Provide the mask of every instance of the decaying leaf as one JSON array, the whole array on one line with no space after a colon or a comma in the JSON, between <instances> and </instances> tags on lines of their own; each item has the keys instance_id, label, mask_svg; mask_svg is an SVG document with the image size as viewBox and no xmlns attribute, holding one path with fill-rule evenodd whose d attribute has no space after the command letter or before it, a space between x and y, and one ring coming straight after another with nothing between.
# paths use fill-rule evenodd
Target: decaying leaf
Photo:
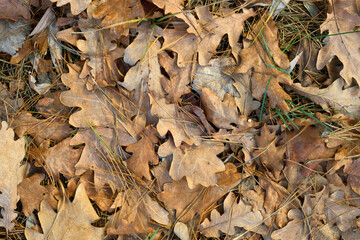
<instances>
[{"instance_id":1,"label":"decaying leaf","mask_svg":"<svg viewBox=\"0 0 360 240\"><path fill-rule=\"evenodd\" d=\"M41 181L44 179L45 175L37 173L23 180L18 186L18 193L20 197L20 201L21 201L24 214L28 217L32 214L34 210L39 210L41 202L45 199L53 209L56 209L57 204L57 200L53 196L52 192L55 188L54 184L49 185L45 186L40 185Z\"/></svg>"},{"instance_id":2,"label":"decaying leaf","mask_svg":"<svg viewBox=\"0 0 360 240\"><path fill-rule=\"evenodd\" d=\"M111 28L113 33L118 37L122 35L127 35L129 31L129 28L136 26L136 23L130 23L124 24L124 22L135 19L144 17L145 14L142 6L140 0L105 0L103 1L93 1L92 5L93 4L96 6L92 13L92 16L97 19L103 19L100 26L107 28Z\"/></svg>"},{"instance_id":3,"label":"decaying leaf","mask_svg":"<svg viewBox=\"0 0 360 240\"><path fill-rule=\"evenodd\" d=\"M253 127L253 123L248 121L246 116L240 114L236 105L235 98L226 93L222 102L209 88L204 87L202 90L201 99L202 104L206 114L208 120L212 122L215 126L219 128L232 129L236 128L239 129L249 129Z\"/></svg>"},{"instance_id":4,"label":"decaying leaf","mask_svg":"<svg viewBox=\"0 0 360 240\"><path fill-rule=\"evenodd\" d=\"M261 100L267 88L267 95L269 98L269 103L271 107L279 106L283 111L287 112L289 108L285 101L291 99L289 95L283 90L279 83L284 84L291 85L292 81L290 76L284 72L278 69L286 70L289 66L288 56L279 49L277 38L277 28L273 20L269 19L266 24L261 19L253 29L252 37L248 39L244 42L245 48L240 53L240 64L234 71L238 73L245 73L249 72L251 75L251 83L252 93L255 98ZM264 15L262 19L267 18Z\"/></svg>"},{"instance_id":5,"label":"decaying leaf","mask_svg":"<svg viewBox=\"0 0 360 240\"><path fill-rule=\"evenodd\" d=\"M173 158L169 173L173 180L178 181L185 176L187 180L190 190L200 184L206 187L215 185L217 181L216 173L220 172L225 171L225 165L216 155L222 152L224 147L222 143L209 143L203 142L200 146L190 147L183 146L182 148L175 148L174 151L165 153L163 157L173 154ZM161 149L159 149L159 152L166 152Z\"/></svg>"},{"instance_id":6,"label":"decaying leaf","mask_svg":"<svg viewBox=\"0 0 360 240\"><path fill-rule=\"evenodd\" d=\"M158 142L158 139L156 135L156 129L150 126L148 126L145 130L143 135L141 139L137 142L130 145L126 148L126 151L133 153L131 157L126 160L127 167L139 177L144 177L149 180L151 180L151 176L149 168L149 164L157 165L159 161L158 157L154 150L154 144Z\"/></svg>"},{"instance_id":7,"label":"decaying leaf","mask_svg":"<svg viewBox=\"0 0 360 240\"><path fill-rule=\"evenodd\" d=\"M30 228L25 228L25 237L30 240L50 239L54 240L59 238L64 239L95 240L99 240L103 239L104 233L104 228L98 228L91 225L93 221L100 219L92 206L84 188L83 184L80 184L77 189L73 202L65 197L58 205L58 211L57 213L51 208L46 200L43 200L40 207L40 212L38 213L43 233L40 233Z\"/></svg>"},{"instance_id":8,"label":"decaying leaf","mask_svg":"<svg viewBox=\"0 0 360 240\"><path fill-rule=\"evenodd\" d=\"M17 51L23 44L29 31L30 26L23 21L22 20L14 22L13 22L6 20L0 20L0 36L1 34L0 43L0 52L4 52L9 54L13 56L16 55ZM1 2L0 4L0 9L1 7Z\"/></svg>"},{"instance_id":9,"label":"decaying leaf","mask_svg":"<svg viewBox=\"0 0 360 240\"><path fill-rule=\"evenodd\" d=\"M276 137L276 131L271 132L266 124L261 128L261 136L255 136L256 143L259 149L254 152L255 156L258 156L261 163L265 165L273 174L276 179L280 178L280 174L283 167L283 156L286 150L283 146L277 146Z\"/></svg>"},{"instance_id":10,"label":"decaying leaf","mask_svg":"<svg viewBox=\"0 0 360 240\"><path fill-rule=\"evenodd\" d=\"M30 6L25 1L21 0L2 0L0 3L0 19L8 19L13 21L17 21L23 19L30 19L31 15L30 10Z\"/></svg>"},{"instance_id":11,"label":"decaying leaf","mask_svg":"<svg viewBox=\"0 0 360 240\"><path fill-rule=\"evenodd\" d=\"M244 229L262 234L266 234L267 228L263 224L263 217L259 211L254 212L251 210L251 206L247 205L240 199L238 203L233 193L231 191L228 195L224 201L224 214L221 215L216 209L211 212L211 221L207 219L200 225L200 229L203 234L208 237L220 237L219 231L220 231L229 235L233 235L236 233L235 226L244 228Z\"/></svg>"},{"instance_id":12,"label":"decaying leaf","mask_svg":"<svg viewBox=\"0 0 360 240\"><path fill-rule=\"evenodd\" d=\"M317 61L317 68L320 70L334 58L336 55L343 65L343 69L339 73L345 81L347 86L352 85L352 79L354 78L360 86L360 74L358 70L360 67L360 63L358 60L360 56L358 45L353 43L359 42L360 37L360 33L354 33L349 34L347 33L353 31L359 25L360 19L356 7L356 1L349 1L336 0L332 1L329 1L327 20L320 26L321 32L328 31L332 35L324 47L320 50Z\"/></svg>"},{"instance_id":13,"label":"decaying leaf","mask_svg":"<svg viewBox=\"0 0 360 240\"><path fill-rule=\"evenodd\" d=\"M16 205L19 199L17 191L17 185L23 180L24 176L24 168L20 167L22 161L25 155L25 139L21 138L15 141L14 138L14 133L13 129L9 128L7 123L4 120L1 124L0 137L0 179L1 177L0 186L0 206L2 207L1 211L0 226L5 228L7 231L11 231L14 226L13 220L18 216L14 211L17 207Z\"/></svg>"},{"instance_id":14,"label":"decaying leaf","mask_svg":"<svg viewBox=\"0 0 360 240\"><path fill-rule=\"evenodd\" d=\"M71 8L71 12L73 15L77 15L79 14L86 9L91 2L91 0L51 0L51 2L56 2L58 7L62 6L68 3L70 3Z\"/></svg>"},{"instance_id":15,"label":"decaying leaf","mask_svg":"<svg viewBox=\"0 0 360 240\"><path fill-rule=\"evenodd\" d=\"M326 88L319 89L321 88L311 86L307 87L302 87L300 83L295 83L290 87L297 91L301 95L306 96L314 102L320 105L324 110L333 109L336 111L340 111L346 114L356 117L360 117L360 91L358 86L354 86L345 88L346 83L345 83L344 79L340 78L336 80L330 85Z\"/></svg>"},{"instance_id":16,"label":"decaying leaf","mask_svg":"<svg viewBox=\"0 0 360 240\"><path fill-rule=\"evenodd\" d=\"M231 163L225 164L226 170L216 174L217 180L217 186L212 186L208 188L204 188L203 186L199 185L192 189L189 188L186 179L182 178L181 180L170 183L164 183L164 191L158 194L158 199L164 202L166 209L170 210L175 209L177 218L180 218L180 221L187 222L192 219L196 212L203 215L207 209L234 187L238 184L242 176L237 170L236 166Z\"/></svg>"},{"instance_id":17,"label":"decaying leaf","mask_svg":"<svg viewBox=\"0 0 360 240\"><path fill-rule=\"evenodd\" d=\"M273 231L272 235L270 236L274 239L286 240L290 238L296 240L307 240L309 235L306 224L304 220L304 218L303 214L300 210L296 209L291 209L288 214L288 217L293 220L289 222L284 228L277 230Z\"/></svg>"},{"instance_id":18,"label":"decaying leaf","mask_svg":"<svg viewBox=\"0 0 360 240\"><path fill-rule=\"evenodd\" d=\"M160 136L164 137L169 130L173 136L174 142L176 147L180 146L182 142L184 142L189 145L198 145L201 143L201 139L198 137L205 133L200 123L195 116L186 111L186 108L181 108L177 104L169 103L164 99L155 99L150 94L151 113L155 115L160 119L157 125L157 129L160 135Z\"/></svg>"}]
</instances>

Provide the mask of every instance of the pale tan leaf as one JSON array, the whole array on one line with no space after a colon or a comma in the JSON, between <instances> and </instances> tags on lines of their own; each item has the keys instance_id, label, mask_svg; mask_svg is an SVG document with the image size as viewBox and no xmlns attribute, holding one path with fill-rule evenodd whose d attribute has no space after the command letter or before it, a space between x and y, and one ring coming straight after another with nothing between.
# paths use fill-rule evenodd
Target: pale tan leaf
<instances>
[{"instance_id":1,"label":"pale tan leaf","mask_svg":"<svg viewBox=\"0 0 360 240\"><path fill-rule=\"evenodd\" d=\"M190 189L194 188L199 184L206 187L212 186L216 184L217 180L216 173L220 172L225 171L225 165L216 155L220 153L225 149L222 143L205 143L205 142L197 147L191 147L177 148L173 153L173 160L170 169L169 173L173 180L178 181L185 176L187 180Z\"/></svg>"},{"instance_id":2,"label":"pale tan leaf","mask_svg":"<svg viewBox=\"0 0 360 240\"><path fill-rule=\"evenodd\" d=\"M340 78L336 80L330 85L326 88L312 87L313 86L306 87L302 87L300 83L295 83L290 87L301 95L307 97L313 101L321 106L324 110L328 110L330 108L350 115L354 117L360 117L360 91L358 86L354 86L345 88L346 83L345 83L344 79Z\"/></svg>"},{"instance_id":3,"label":"pale tan leaf","mask_svg":"<svg viewBox=\"0 0 360 240\"><path fill-rule=\"evenodd\" d=\"M181 222L177 222L175 225L174 229L174 233L182 240L190 240L189 230L188 229L187 225Z\"/></svg>"},{"instance_id":4,"label":"pale tan leaf","mask_svg":"<svg viewBox=\"0 0 360 240\"><path fill-rule=\"evenodd\" d=\"M18 216L14 211L17 207L16 205L19 199L17 191L17 185L24 179L19 176L20 170L20 165L25 155L25 139L21 138L15 141L14 138L14 133L13 129L9 128L7 123L4 120L1 124L0 137L0 179L1 177L0 186L0 206L2 207L1 211L0 226L5 228L7 231L11 231L15 224L11 222Z\"/></svg>"},{"instance_id":5,"label":"pale tan leaf","mask_svg":"<svg viewBox=\"0 0 360 240\"><path fill-rule=\"evenodd\" d=\"M25 235L28 240L43 240L47 239L49 240L62 239L95 240L101 240L104 236L104 228L98 228L91 225L92 222L99 219L98 215L92 206L84 188L83 184L80 184L77 189L73 202L66 198L63 199L62 203L58 204L58 213L54 212L45 199L41 204L39 213L38 213L43 233L40 233L30 228L25 228Z\"/></svg>"},{"instance_id":6,"label":"pale tan leaf","mask_svg":"<svg viewBox=\"0 0 360 240\"><path fill-rule=\"evenodd\" d=\"M224 214L221 215L216 209L211 212L211 221L207 219L201 223L200 228L201 232L207 237L220 237L219 231L220 231L229 235L234 235L236 232L234 227L241 227L245 229L253 232L257 232L261 234L266 234L267 228L263 224L263 217L259 211L253 212L250 205L245 205L241 198L237 204L236 198L232 192L228 194L228 195L224 201Z\"/></svg>"},{"instance_id":7,"label":"pale tan leaf","mask_svg":"<svg viewBox=\"0 0 360 240\"><path fill-rule=\"evenodd\" d=\"M308 240L309 233L307 229L306 224L303 213L300 210L296 209L291 209L288 213L288 215L289 219L293 219L286 226L278 230L273 231L271 235L272 238L275 239L286 240L290 239L299 240Z\"/></svg>"},{"instance_id":8,"label":"pale tan leaf","mask_svg":"<svg viewBox=\"0 0 360 240\"><path fill-rule=\"evenodd\" d=\"M328 64L336 55L341 62L344 68L339 72L345 81L347 86L351 85L353 77L357 82L360 86L360 74L358 69L360 69L360 63L358 60L360 56L359 48L358 44L353 44L359 42L360 38L360 33L347 33L354 30L359 25L360 17L352 5L353 1L334 0L329 3L327 19L320 27L322 32L328 31L331 36L326 44L319 52L316 65L319 70L323 68L327 64Z\"/></svg>"},{"instance_id":9,"label":"pale tan leaf","mask_svg":"<svg viewBox=\"0 0 360 240\"><path fill-rule=\"evenodd\" d=\"M180 108L177 104L169 103L164 99L155 99L150 94L151 113L159 118L159 121L157 125L157 129L160 135L160 136L164 137L169 130L173 136L174 142L176 147L180 146L183 141L189 145L198 145L201 143L201 139L198 137L206 133L200 123L195 116L186 111L186 108Z\"/></svg>"},{"instance_id":10,"label":"pale tan leaf","mask_svg":"<svg viewBox=\"0 0 360 240\"><path fill-rule=\"evenodd\" d=\"M68 3L70 3L71 8L71 12L73 15L77 15L79 14L86 9L91 2L93 0L51 0L51 2L56 2L57 7L63 6L64 5Z\"/></svg>"}]
</instances>

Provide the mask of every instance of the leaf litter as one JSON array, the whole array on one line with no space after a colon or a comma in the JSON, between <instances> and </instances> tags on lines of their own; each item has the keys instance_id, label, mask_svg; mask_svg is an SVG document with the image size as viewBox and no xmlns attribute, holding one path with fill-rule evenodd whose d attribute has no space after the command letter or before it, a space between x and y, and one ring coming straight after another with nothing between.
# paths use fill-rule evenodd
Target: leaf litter
<instances>
[{"instance_id":1,"label":"leaf litter","mask_svg":"<svg viewBox=\"0 0 360 240\"><path fill-rule=\"evenodd\" d=\"M257 239L359 239L360 193L359 152L360 137L359 116L359 27L360 11L358 2L353 0L305 1L262 1L104 0L5 0L0 3L0 116L1 120L0 143L0 237L10 239Z\"/></svg>"}]
</instances>

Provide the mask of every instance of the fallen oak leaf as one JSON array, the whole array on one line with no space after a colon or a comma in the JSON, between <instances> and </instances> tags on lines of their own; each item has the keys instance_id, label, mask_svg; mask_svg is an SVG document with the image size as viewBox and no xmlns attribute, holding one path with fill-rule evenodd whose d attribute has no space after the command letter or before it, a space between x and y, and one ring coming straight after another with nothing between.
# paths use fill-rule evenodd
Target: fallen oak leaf
<instances>
[{"instance_id":1,"label":"fallen oak leaf","mask_svg":"<svg viewBox=\"0 0 360 240\"><path fill-rule=\"evenodd\" d=\"M144 132L142 137L139 141L128 146L126 149L127 152L133 152L132 156L126 160L126 166L140 178L144 177L149 180L151 180L151 176L149 166L149 164L157 165L159 163L159 159L156 153L155 154L154 146L158 141L156 134L157 133L155 128L151 126L147 126Z\"/></svg>"},{"instance_id":2,"label":"fallen oak leaf","mask_svg":"<svg viewBox=\"0 0 360 240\"><path fill-rule=\"evenodd\" d=\"M354 78L360 86L360 75L358 69L360 68L360 64L358 60L360 56L358 45L353 43L360 41L360 33L358 32L352 32L359 24L360 18L354 6L353 1L333 0L335 1L329 1L327 20L320 26L321 32L328 31L331 36L326 44L319 52L316 65L317 69L322 69L327 64L336 56L342 62L343 68L340 72L340 74L343 78L349 87L352 83L352 78ZM348 32L353 33L349 34Z\"/></svg>"},{"instance_id":3,"label":"fallen oak leaf","mask_svg":"<svg viewBox=\"0 0 360 240\"><path fill-rule=\"evenodd\" d=\"M70 3L71 12L73 15L77 15L81 13L83 11L88 7L92 0L49 0L52 2L56 2L57 7L63 6L64 5L68 3Z\"/></svg>"},{"instance_id":4,"label":"fallen oak leaf","mask_svg":"<svg viewBox=\"0 0 360 240\"><path fill-rule=\"evenodd\" d=\"M176 210L176 217L183 222L187 222L193 218L196 213L198 213L202 216L213 204L239 183L242 176L237 170L236 166L231 163L225 164L226 170L216 174L218 180L217 185L206 188L198 184L194 189L190 189L184 176L181 180L164 184L164 191L158 194L157 196L160 201L164 202L167 210Z\"/></svg>"},{"instance_id":5,"label":"fallen oak leaf","mask_svg":"<svg viewBox=\"0 0 360 240\"><path fill-rule=\"evenodd\" d=\"M52 192L55 188L54 184L44 186L40 185L41 181L44 179L45 175L37 173L25 179L18 185L18 194L20 195L20 199L22 206L22 210L24 214L28 217L32 214L34 210L39 210L41 202L45 199L53 209L56 209L57 204L57 200L53 196Z\"/></svg>"},{"instance_id":6,"label":"fallen oak leaf","mask_svg":"<svg viewBox=\"0 0 360 240\"><path fill-rule=\"evenodd\" d=\"M269 98L269 105L274 108L278 106L285 112L289 112L289 108L285 100L291 100L291 97L284 91L280 85L280 83L284 84L291 85L292 81L290 76L279 69L287 69L290 63L286 54L281 51L278 45L277 28L274 21L270 18L268 22L264 24L263 20L258 21L258 22L254 28L252 37L244 41L245 48L240 53L240 64L235 70L236 73L251 73L251 87L253 96L258 100L262 100L264 94L267 88L267 95ZM265 15L263 19L267 18Z\"/></svg>"},{"instance_id":7,"label":"fallen oak leaf","mask_svg":"<svg viewBox=\"0 0 360 240\"><path fill-rule=\"evenodd\" d=\"M21 0L4 0L0 2L0 19L8 19L13 21L17 21L23 19L30 19L31 15L30 8L25 1Z\"/></svg>"},{"instance_id":8,"label":"fallen oak leaf","mask_svg":"<svg viewBox=\"0 0 360 240\"><path fill-rule=\"evenodd\" d=\"M140 0L106 0L104 1L93 1L91 8L93 8L91 16L97 19L102 19L101 26L104 28L111 28L112 33L114 33L119 39L121 35L128 35L129 31L129 28L136 26L136 23L130 23L124 24L124 22L135 19L140 18L144 18L145 14Z\"/></svg>"},{"instance_id":9,"label":"fallen oak leaf","mask_svg":"<svg viewBox=\"0 0 360 240\"><path fill-rule=\"evenodd\" d=\"M25 156L25 141L24 136L15 141L14 138L14 133L13 129L9 128L7 122L3 121L1 124L0 137L0 179L1 177L0 186L0 206L2 207L1 211L0 226L5 228L7 232L12 230L15 226L12 221L18 216L14 211L17 207L16 205L19 199L17 191L17 185L23 180L24 176L24 168L20 166L21 162Z\"/></svg>"},{"instance_id":10,"label":"fallen oak leaf","mask_svg":"<svg viewBox=\"0 0 360 240\"><path fill-rule=\"evenodd\" d=\"M236 232L234 227L241 227L247 230L258 233L262 234L266 234L267 228L263 224L263 217L259 211L253 212L250 205L245 205L241 198L237 204L234 193L230 192L224 201L224 213L222 216L215 208L211 213L211 221L207 219L201 223L200 227L200 231L207 237L220 237L219 231L220 231L229 235L234 235Z\"/></svg>"},{"instance_id":11,"label":"fallen oak leaf","mask_svg":"<svg viewBox=\"0 0 360 240\"><path fill-rule=\"evenodd\" d=\"M220 172L225 171L225 165L216 155L224 151L224 147L222 143L211 143L203 142L201 145L192 147L188 146L182 146L176 149L171 153L166 153L163 157L173 154L173 158L169 173L169 174L173 180L178 181L185 176L187 180L189 188L191 189L195 187L199 184L206 187L215 185L217 181L216 173ZM163 152L160 145L159 152Z\"/></svg>"},{"instance_id":12,"label":"fallen oak leaf","mask_svg":"<svg viewBox=\"0 0 360 240\"><path fill-rule=\"evenodd\" d=\"M300 210L296 209L291 209L288 213L288 215L289 219L293 219L286 226L280 229L276 230L271 233L271 237L274 239L287 240L290 238L296 240L308 240L309 232L307 228L303 213Z\"/></svg>"},{"instance_id":13,"label":"fallen oak leaf","mask_svg":"<svg viewBox=\"0 0 360 240\"><path fill-rule=\"evenodd\" d=\"M87 195L83 184L80 184L76 191L74 199L71 203L66 197L58 205L58 211L57 213L51 208L46 200L43 200L40 207L39 218L42 228L43 233L40 233L30 228L25 228L25 237L30 240L51 239L55 240L56 238L67 239L92 240L101 240L104 236L104 228L98 228L91 225L93 221L100 219L92 206L90 201Z\"/></svg>"}]
</instances>

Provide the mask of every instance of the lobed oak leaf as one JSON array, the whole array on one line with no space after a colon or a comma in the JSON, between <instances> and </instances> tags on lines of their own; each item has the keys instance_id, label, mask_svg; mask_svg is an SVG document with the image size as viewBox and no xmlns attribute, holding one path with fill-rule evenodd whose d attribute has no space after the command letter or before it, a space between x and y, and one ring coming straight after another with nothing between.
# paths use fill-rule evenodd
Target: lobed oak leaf
<instances>
[{"instance_id":1,"label":"lobed oak leaf","mask_svg":"<svg viewBox=\"0 0 360 240\"><path fill-rule=\"evenodd\" d=\"M41 202L45 199L53 209L56 209L57 204L57 200L53 196L52 192L55 188L54 184L49 185L45 186L40 185L41 181L44 179L45 175L37 173L23 180L18 186L18 192L22 206L22 210L24 214L28 217L32 214L35 209L39 210Z\"/></svg>"},{"instance_id":2,"label":"lobed oak leaf","mask_svg":"<svg viewBox=\"0 0 360 240\"><path fill-rule=\"evenodd\" d=\"M160 136L164 137L169 130L173 136L174 142L176 147L180 146L182 142L184 142L189 145L198 145L201 143L201 139L198 137L205 133L199 121L197 121L196 117L188 112L186 112L186 108L180 108L177 104L169 103L164 99L156 99L149 94L150 99L151 109L151 113L159 118L157 129L160 135Z\"/></svg>"},{"instance_id":3,"label":"lobed oak leaf","mask_svg":"<svg viewBox=\"0 0 360 240\"><path fill-rule=\"evenodd\" d=\"M360 117L360 91L358 86L354 86L345 88L346 83L344 79L340 78L336 80L330 85L326 88L312 87L313 86L306 87L302 87L300 83L296 83L291 86L291 88L301 95L305 96L317 104L318 104L325 110L332 108L337 111L340 111L351 116Z\"/></svg>"},{"instance_id":4,"label":"lobed oak leaf","mask_svg":"<svg viewBox=\"0 0 360 240\"><path fill-rule=\"evenodd\" d=\"M149 93L156 97L163 97L164 93L160 80L163 76L161 72L157 54L160 50L161 44L156 37L160 37L162 34L162 29L157 26L153 29L151 24L147 22L143 22L137 27L138 34L134 41L125 49L124 60L127 63L132 65L136 64L127 73L121 85L130 91L135 90L137 96L147 95Z\"/></svg>"},{"instance_id":5,"label":"lobed oak leaf","mask_svg":"<svg viewBox=\"0 0 360 240\"><path fill-rule=\"evenodd\" d=\"M82 152L82 148L74 149L70 144L72 138L67 138L54 146L45 150L42 156L46 164L43 168L47 169L47 173L55 179L59 179L60 173L64 175L65 177L69 178L75 176L75 166L79 160Z\"/></svg>"},{"instance_id":6,"label":"lobed oak leaf","mask_svg":"<svg viewBox=\"0 0 360 240\"><path fill-rule=\"evenodd\" d=\"M336 0L329 2L329 10L327 16L327 20L320 26L321 32L328 31L331 36L325 46L319 51L316 67L320 70L332 60L336 55L341 62L344 68L340 72L340 74L343 78L348 86L351 86L353 77L357 82L360 86L360 75L358 70L360 67L359 59L360 55L358 44L353 44L359 42L360 38L360 33L342 34L344 33L351 32L359 25L360 17L354 8L355 2L349 1Z\"/></svg>"},{"instance_id":7,"label":"lobed oak leaf","mask_svg":"<svg viewBox=\"0 0 360 240\"><path fill-rule=\"evenodd\" d=\"M286 226L280 229L276 230L271 233L271 237L274 239L287 240L287 239L302 240L308 240L309 233L306 224L303 213L300 210L296 209L291 209L288 213L288 215L289 219L293 219Z\"/></svg>"},{"instance_id":8,"label":"lobed oak leaf","mask_svg":"<svg viewBox=\"0 0 360 240\"><path fill-rule=\"evenodd\" d=\"M40 233L30 228L25 228L25 235L28 240L36 240L44 239L54 240L60 238L62 239L97 240L103 239L104 235L104 228L98 228L91 225L92 222L99 219L98 215L92 206L90 201L87 195L83 184L80 184L77 188L73 202L65 197L58 205L58 213L54 212L45 200L41 203L40 210L38 214L43 233Z\"/></svg>"},{"instance_id":9,"label":"lobed oak leaf","mask_svg":"<svg viewBox=\"0 0 360 240\"><path fill-rule=\"evenodd\" d=\"M63 6L64 5L68 3L70 3L71 12L73 15L77 15L81 13L83 11L88 7L92 0L49 0L52 2L56 2L57 7Z\"/></svg>"},{"instance_id":10,"label":"lobed oak leaf","mask_svg":"<svg viewBox=\"0 0 360 240\"><path fill-rule=\"evenodd\" d=\"M12 121L11 125L14 129L15 133L19 136L30 135L34 138L35 143L39 145L42 141L49 139L59 142L68 137L73 131L68 123L64 119L60 118L37 119L30 114L32 113L26 113L24 112L19 115L14 117L13 121Z\"/></svg>"},{"instance_id":11,"label":"lobed oak leaf","mask_svg":"<svg viewBox=\"0 0 360 240\"><path fill-rule=\"evenodd\" d=\"M270 107L274 107L279 106L285 112L289 111L289 107L284 100L291 100L290 96L283 90L279 83L284 84L291 85L292 83L291 77L277 68L287 69L290 64L286 54L281 51L278 45L277 34L277 28L274 21L270 18L266 25L261 19L256 25L253 30L253 35L243 43L247 46L240 52L241 61L239 65L234 71L238 73L251 73L251 88L253 96L258 100L262 100L264 92L267 88L267 95L269 98ZM257 33L261 31L261 35Z\"/></svg>"},{"instance_id":12,"label":"lobed oak leaf","mask_svg":"<svg viewBox=\"0 0 360 240\"><path fill-rule=\"evenodd\" d=\"M175 103L179 100L181 96L190 92L190 88L187 86L190 82L191 65L190 63L186 64L182 67L178 67L176 63L177 61L177 57L171 58L168 54L164 52L159 55L159 61L162 66L170 77L167 81L162 78L162 85L164 89L168 94L167 98L168 98L170 102Z\"/></svg>"},{"instance_id":13,"label":"lobed oak leaf","mask_svg":"<svg viewBox=\"0 0 360 240\"><path fill-rule=\"evenodd\" d=\"M90 91L96 86L95 82L101 87L114 86L116 82L121 78L121 74L117 67L115 62L118 58L122 57L125 49L117 47L117 43L114 43L115 39L111 38L109 30L97 31L96 27L99 21L92 19L79 19L79 26L86 40L81 39L76 41L76 45L82 53L82 58L86 59L86 62L79 76L81 78L90 78L87 81L87 87Z\"/></svg>"},{"instance_id":14,"label":"lobed oak leaf","mask_svg":"<svg viewBox=\"0 0 360 240\"><path fill-rule=\"evenodd\" d=\"M225 164L226 170L216 174L217 178L217 185L206 188L198 184L194 189L190 189L185 178L171 183L164 183L164 191L157 195L159 200L163 202L168 210L176 209L176 217L180 219L183 222L187 222L192 219L196 212L202 215L218 200L239 183L242 176L237 170L236 166L231 163Z\"/></svg>"},{"instance_id":15,"label":"lobed oak leaf","mask_svg":"<svg viewBox=\"0 0 360 240\"><path fill-rule=\"evenodd\" d=\"M111 208L115 208L122 207L119 211L112 216L112 221L116 227L109 227L107 231L108 234L117 234L140 233L147 233L153 230L149 223L151 219L161 224L166 225L170 224L169 213L164 209L160 205L157 201L152 199L147 193L140 193L137 191L127 191L123 192L120 192L116 198Z\"/></svg>"},{"instance_id":16,"label":"lobed oak leaf","mask_svg":"<svg viewBox=\"0 0 360 240\"><path fill-rule=\"evenodd\" d=\"M202 88L201 101L204 109L208 120L212 122L215 126L219 128L230 129L249 129L253 127L253 123L248 121L246 116L240 114L236 105L235 98L226 93L222 102L209 88Z\"/></svg>"},{"instance_id":17,"label":"lobed oak leaf","mask_svg":"<svg viewBox=\"0 0 360 240\"><path fill-rule=\"evenodd\" d=\"M137 142L129 145L126 149L127 152L133 153L131 157L126 160L126 164L129 170L135 173L140 178L144 177L149 180L151 180L151 176L149 166L149 164L157 165L159 163L159 159L156 153L155 154L154 146L158 141L156 134L156 129L148 125L145 130L141 139Z\"/></svg>"},{"instance_id":18,"label":"lobed oak leaf","mask_svg":"<svg viewBox=\"0 0 360 240\"><path fill-rule=\"evenodd\" d=\"M266 124L261 129L261 134L256 136L255 137L256 142L259 149L254 152L254 155L259 157L259 161L267 167L273 174L276 179L279 179L281 172L283 168L283 157L286 150L283 146L276 146L276 131L271 132Z\"/></svg>"},{"instance_id":19,"label":"lobed oak leaf","mask_svg":"<svg viewBox=\"0 0 360 240\"><path fill-rule=\"evenodd\" d=\"M223 162L216 155L224 151L224 147L222 143L207 143L203 142L200 146L190 147L176 148L173 152L173 158L171 166L169 172L169 174L173 180L177 181L185 176L187 180L189 188L191 189L195 187L199 184L206 187L215 185L217 181L216 173L220 172L225 171L225 166Z\"/></svg>"},{"instance_id":20,"label":"lobed oak leaf","mask_svg":"<svg viewBox=\"0 0 360 240\"><path fill-rule=\"evenodd\" d=\"M95 8L92 13L92 16L97 19L102 19L101 26L105 28L111 28L112 33L114 33L118 38L122 35L128 35L129 29L137 25L134 23L123 23L125 22L139 18L144 18L145 14L140 0L105 0L98 2L92 2L95 4Z\"/></svg>"},{"instance_id":21,"label":"lobed oak leaf","mask_svg":"<svg viewBox=\"0 0 360 240\"><path fill-rule=\"evenodd\" d=\"M30 7L25 1L21 0L2 0L0 3L0 19L8 19L13 21L17 21L23 19L30 19L31 16Z\"/></svg>"},{"instance_id":22,"label":"lobed oak leaf","mask_svg":"<svg viewBox=\"0 0 360 240\"><path fill-rule=\"evenodd\" d=\"M22 169L20 166L20 164L23 159L25 155L25 139L21 138L15 141L14 138L14 133L13 129L9 128L7 122L3 121L1 124L0 137L0 179L1 177L0 186L0 206L2 207L1 211L0 226L5 228L7 231L11 231L14 227L14 223L11 222L18 216L14 211L17 207L16 205L19 199L17 191L17 186L24 178Z\"/></svg>"},{"instance_id":23,"label":"lobed oak leaf","mask_svg":"<svg viewBox=\"0 0 360 240\"><path fill-rule=\"evenodd\" d=\"M323 130L319 127L308 127L305 129L297 130L289 132L285 132L285 136L281 143L286 143L286 153L288 161L286 161L286 165L289 166L301 162L305 163L306 168L302 169L303 175L308 176L311 172L311 170L315 168L321 161L310 161L314 160L334 157L337 148L330 148L326 147L325 143L325 139L321 137Z\"/></svg>"},{"instance_id":24,"label":"lobed oak leaf","mask_svg":"<svg viewBox=\"0 0 360 240\"><path fill-rule=\"evenodd\" d=\"M259 211L253 212L250 205L246 205L240 198L238 204L234 195L231 191L224 201L224 213L222 216L215 208L211 213L211 221L207 219L201 223L200 228L201 232L207 237L220 237L219 231L220 231L229 235L233 235L236 233L235 226L244 228L244 229L262 234L266 234L267 228L263 224L263 217Z\"/></svg>"}]
</instances>

